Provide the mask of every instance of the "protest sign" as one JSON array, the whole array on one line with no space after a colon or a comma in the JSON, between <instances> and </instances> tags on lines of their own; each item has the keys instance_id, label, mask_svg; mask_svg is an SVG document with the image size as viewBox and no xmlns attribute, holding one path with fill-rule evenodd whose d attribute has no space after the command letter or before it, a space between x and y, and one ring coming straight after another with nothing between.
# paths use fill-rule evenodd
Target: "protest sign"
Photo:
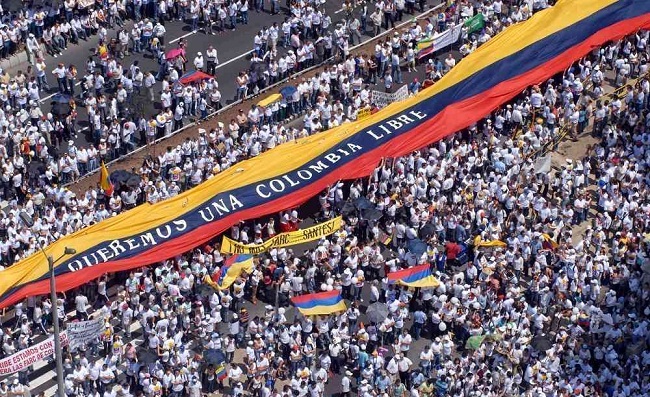
<instances>
[{"instance_id":1,"label":"protest sign","mask_svg":"<svg viewBox=\"0 0 650 397\"><path fill-rule=\"evenodd\" d=\"M393 93L389 93L380 91L372 91L372 102L379 107L382 108L386 106L391 103L401 101L408 98L408 85L404 85Z\"/></svg>"},{"instance_id":2,"label":"protest sign","mask_svg":"<svg viewBox=\"0 0 650 397\"><path fill-rule=\"evenodd\" d=\"M54 347L54 338L52 336L46 340L26 349L20 351L10 356L0 360L0 375L7 375L21 371L38 362L49 357L53 356L55 350ZM60 336L60 339L62 347L68 345L69 341L67 333L63 332Z\"/></svg>"},{"instance_id":3,"label":"protest sign","mask_svg":"<svg viewBox=\"0 0 650 397\"><path fill-rule=\"evenodd\" d=\"M373 110L369 108L365 108L358 111L357 116L357 120L360 120L370 116L371 114L371 110Z\"/></svg>"},{"instance_id":4,"label":"protest sign","mask_svg":"<svg viewBox=\"0 0 650 397\"><path fill-rule=\"evenodd\" d=\"M98 318L93 320L68 323L67 326L67 331L70 347L72 349L74 349L90 342L99 337L104 329L104 318Z\"/></svg>"},{"instance_id":5,"label":"protest sign","mask_svg":"<svg viewBox=\"0 0 650 397\"><path fill-rule=\"evenodd\" d=\"M319 239L335 232L341 227L341 223L342 217L338 217L316 225L303 229L279 234L260 244L243 244L224 236L222 241L221 248L221 253L242 254L246 254L255 255L269 250L275 248L290 246Z\"/></svg>"}]
</instances>

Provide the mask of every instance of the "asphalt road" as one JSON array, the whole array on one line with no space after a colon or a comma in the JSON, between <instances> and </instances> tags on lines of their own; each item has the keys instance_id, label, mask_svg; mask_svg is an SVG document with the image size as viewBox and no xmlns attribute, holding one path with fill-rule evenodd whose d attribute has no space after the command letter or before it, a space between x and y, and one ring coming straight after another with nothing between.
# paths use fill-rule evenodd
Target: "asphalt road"
<instances>
[{"instance_id":1,"label":"asphalt road","mask_svg":"<svg viewBox=\"0 0 650 397\"><path fill-rule=\"evenodd\" d=\"M236 30L228 30L215 35L208 35L203 31L193 32L187 23L175 20L165 23L165 52L177 47L179 40L185 40L187 44L188 69L193 69L192 61L199 50L204 53L210 44L217 49L220 63L217 68L216 76L222 95L222 105L233 102L236 89L235 79L239 71L246 69L250 66L249 55L253 47L253 37L263 26L271 26L273 22L282 23L288 12L283 6L278 15L272 15L267 12L258 13L253 10L249 12L249 23L245 25L237 25ZM88 57L93 55L98 39L96 35L85 41L80 41L80 45L70 45L62 56L55 58L47 54L45 61L48 67L48 80L53 90L41 94L43 112L50 111L50 99L57 91L55 78L50 71L54 69L59 62L75 65L81 74L85 71L85 67ZM161 83L156 83L156 102L152 103L143 95L134 97L133 111L142 113L147 117L156 114L160 108L159 95ZM142 71L151 70L156 74L160 66L150 53L132 54L120 60L126 70L137 59ZM86 112L84 106L78 106L78 137L74 139L77 146L88 146L90 139ZM331 16L334 25L345 17L341 9L342 1L327 1L324 6L327 14ZM25 68L27 64L7 69L10 74ZM130 32L133 22L127 20L124 27ZM116 37L118 30L110 29L108 37ZM363 40L370 39L371 35L363 35ZM438 4L439 0L431 0L430 3ZM65 142L61 150L68 150ZM279 46L280 53L286 51ZM76 93L80 93L80 88L76 87Z\"/></svg>"}]
</instances>

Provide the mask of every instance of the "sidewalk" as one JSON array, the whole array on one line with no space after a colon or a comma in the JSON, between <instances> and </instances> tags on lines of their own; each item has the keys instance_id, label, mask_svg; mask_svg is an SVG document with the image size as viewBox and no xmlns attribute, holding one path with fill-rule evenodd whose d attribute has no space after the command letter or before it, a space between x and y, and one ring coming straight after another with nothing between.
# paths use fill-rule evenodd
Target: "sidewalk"
<instances>
[{"instance_id":1,"label":"sidewalk","mask_svg":"<svg viewBox=\"0 0 650 397\"><path fill-rule=\"evenodd\" d=\"M28 65L28 61L27 52L23 50L1 61L0 62L0 67L4 71L14 75L17 71L26 69Z\"/></svg>"}]
</instances>

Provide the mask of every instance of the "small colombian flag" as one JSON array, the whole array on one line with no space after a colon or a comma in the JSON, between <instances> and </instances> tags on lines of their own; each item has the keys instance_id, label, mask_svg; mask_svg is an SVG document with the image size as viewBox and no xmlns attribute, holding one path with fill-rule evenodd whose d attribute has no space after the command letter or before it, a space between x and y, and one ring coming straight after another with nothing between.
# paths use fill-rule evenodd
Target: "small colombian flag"
<instances>
[{"instance_id":1,"label":"small colombian flag","mask_svg":"<svg viewBox=\"0 0 650 397\"><path fill-rule=\"evenodd\" d=\"M104 163L102 162L100 170L100 186L107 196L110 196L113 192L114 188L113 185L110 180L108 170Z\"/></svg>"},{"instance_id":2,"label":"small colombian flag","mask_svg":"<svg viewBox=\"0 0 650 397\"><path fill-rule=\"evenodd\" d=\"M224 264L212 277L206 276L204 281L217 290L221 290L229 288L240 275L245 271L250 274L253 270L254 266L253 260L253 256L240 254L232 256L226 260Z\"/></svg>"},{"instance_id":3,"label":"small colombian flag","mask_svg":"<svg viewBox=\"0 0 650 397\"><path fill-rule=\"evenodd\" d=\"M221 381L225 380L228 376L226 369L226 366L224 362L222 362L216 367L215 372L216 376L219 381Z\"/></svg>"},{"instance_id":4,"label":"small colombian flag","mask_svg":"<svg viewBox=\"0 0 650 397\"><path fill-rule=\"evenodd\" d=\"M324 315L345 311L347 308L339 290L333 290L324 292L302 295L291 298L291 300L298 310L305 316Z\"/></svg>"},{"instance_id":5,"label":"small colombian flag","mask_svg":"<svg viewBox=\"0 0 650 397\"><path fill-rule=\"evenodd\" d=\"M424 264L422 265L416 266L394 272L388 274L388 280L394 282L411 287L431 287L435 288L440 285L439 281L432 274L430 264Z\"/></svg>"}]
</instances>

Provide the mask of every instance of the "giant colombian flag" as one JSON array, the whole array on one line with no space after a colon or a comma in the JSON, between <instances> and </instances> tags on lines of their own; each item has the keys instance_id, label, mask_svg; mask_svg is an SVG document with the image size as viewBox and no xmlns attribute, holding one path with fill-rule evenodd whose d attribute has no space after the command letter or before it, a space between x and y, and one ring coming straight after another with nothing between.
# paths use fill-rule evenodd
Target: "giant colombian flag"
<instances>
[{"instance_id":1,"label":"giant colombian flag","mask_svg":"<svg viewBox=\"0 0 650 397\"><path fill-rule=\"evenodd\" d=\"M535 14L530 20L510 27L464 59L435 85L406 100L393 104L363 120L280 146L253 159L238 164L188 192L154 205L143 205L65 237L46 248L47 254L59 259L66 246L77 249L75 255L62 258L54 267L58 291L69 290L105 273L134 268L178 255L204 243L239 221L269 214L299 205L328 186L340 180L368 176L382 158L402 155L427 145L468 126L518 94L528 86L542 82L605 42L650 26L650 0L561 0L553 7ZM45 294L49 290L47 261L36 253L0 273L0 307L5 307L31 295Z\"/></svg>"}]
</instances>

